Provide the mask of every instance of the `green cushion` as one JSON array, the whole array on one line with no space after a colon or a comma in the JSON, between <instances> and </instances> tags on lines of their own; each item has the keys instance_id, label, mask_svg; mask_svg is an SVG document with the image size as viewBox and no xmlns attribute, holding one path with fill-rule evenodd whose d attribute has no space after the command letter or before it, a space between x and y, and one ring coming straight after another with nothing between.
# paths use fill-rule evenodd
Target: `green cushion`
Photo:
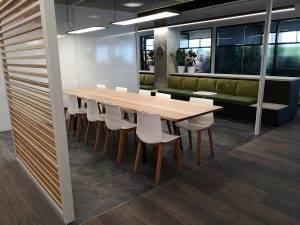
<instances>
[{"instance_id":1,"label":"green cushion","mask_svg":"<svg viewBox=\"0 0 300 225\"><path fill-rule=\"evenodd\" d=\"M243 105L251 105L256 103L257 101L257 99L256 98L240 96L236 96L220 94L216 94L216 95L209 96L209 98L213 99L220 102L224 102L236 104Z\"/></svg>"},{"instance_id":2,"label":"green cushion","mask_svg":"<svg viewBox=\"0 0 300 225\"><path fill-rule=\"evenodd\" d=\"M197 91L204 91L215 92L216 90L216 79L210 78L198 78L198 82Z\"/></svg>"},{"instance_id":3,"label":"green cushion","mask_svg":"<svg viewBox=\"0 0 300 225\"><path fill-rule=\"evenodd\" d=\"M236 95L238 96L242 96L256 98L258 97L258 93L259 83L258 81L244 80L238 80L237 85Z\"/></svg>"},{"instance_id":4,"label":"green cushion","mask_svg":"<svg viewBox=\"0 0 300 225\"><path fill-rule=\"evenodd\" d=\"M198 82L198 79L196 78L192 78L184 77L186 78L182 78L182 88L183 90L196 91Z\"/></svg>"},{"instance_id":5,"label":"green cushion","mask_svg":"<svg viewBox=\"0 0 300 225\"><path fill-rule=\"evenodd\" d=\"M182 89L182 77L178 76L169 76L168 79L168 88L175 89Z\"/></svg>"},{"instance_id":6,"label":"green cushion","mask_svg":"<svg viewBox=\"0 0 300 225\"><path fill-rule=\"evenodd\" d=\"M153 90L154 88L154 86L140 85L140 89L147 90Z\"/></svg>"},{"instance_id":7,"label":"green cushion","mask_svg":"<svg viewBox=\"0 0 300 225\"><path fill-rule=\"evenodd\" d=\"M139 79L140 77L140 85L144 85L145 75L144 74L140 74Z\"/></svg>"},{"instance_id":8,"label":"green cushion","mask_svg":"<svg viewBox=\"0 0 300 225\"><path fill-rule=\"evenodd\" d=\"M144 85L150 86L154 86L154 75L145 75Z\"/></svg>"},{"instance_id":9,"label":"green cushion","mask_svg":"<svg viewBox=\"0 0 300 225\"><path fill-rule=\"evenodd\" d=\"M216 86L216 91L218 94L231 95L236 95L237 81L238 80L222 79L217 79Z\"/></svg>"}]
</instances>

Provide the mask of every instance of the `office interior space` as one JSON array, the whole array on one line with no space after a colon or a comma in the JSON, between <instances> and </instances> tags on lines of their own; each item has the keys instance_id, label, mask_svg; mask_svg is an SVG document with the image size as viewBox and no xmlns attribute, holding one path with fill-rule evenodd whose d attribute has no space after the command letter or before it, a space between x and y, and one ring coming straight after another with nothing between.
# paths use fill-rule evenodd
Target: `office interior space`
<instances>
[{"instance_id":1,"label":"office interior space","mask_svg":"<svg viewBox=\"0 0 300 225\"><path fill-rule=\"evenodd\" d=\"M1 53L0 84L0 190L0 224L82 224L86 225L127 224L298 224L300 220L300 164L299 140L300 132L300 4L298 0L231 0L211 1L189 0L103 0L6 0L0 2L0 49Z\"/></svg>"}]
</instances>

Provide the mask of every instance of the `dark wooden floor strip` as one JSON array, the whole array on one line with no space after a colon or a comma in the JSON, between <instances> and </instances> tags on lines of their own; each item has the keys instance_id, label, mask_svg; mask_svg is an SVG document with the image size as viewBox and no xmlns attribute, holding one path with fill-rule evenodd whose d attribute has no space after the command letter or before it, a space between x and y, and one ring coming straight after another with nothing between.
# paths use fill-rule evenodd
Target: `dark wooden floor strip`
<instances>
[{"instance_id":1,"label":"dark wooden floor strip","mask_svg":"<svg viewBox=\"0 0 300 225\"><path fill-rule=\"evenodd\" d=\"M55 211L29 177L7 149L4 146L0 141L0 224L3 225L62 225L64 224L56 213Z\"/></svg>"},{"instance_id":2,"label":"dark wooden floor strip","mask_svg":"<svg viewBox=\"0 0 300 225\"><path fill-rule=\"evenodd\" d=\"M130 224L163 224L167 225L180 224L207 224L211 225L220 224L244 224L295 225L300 224L300 149L299 141L300 132L300 123L299 118L252 141L193 171L187 173L143 195L93 219L83 225Z\"/></svg>"}]
</instances>

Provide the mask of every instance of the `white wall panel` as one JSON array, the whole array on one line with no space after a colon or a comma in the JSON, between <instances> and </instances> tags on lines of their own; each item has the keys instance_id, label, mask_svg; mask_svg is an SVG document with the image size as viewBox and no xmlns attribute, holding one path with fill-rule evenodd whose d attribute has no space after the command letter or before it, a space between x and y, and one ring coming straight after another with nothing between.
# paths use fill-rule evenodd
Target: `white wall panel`
<instances>
[{"instance_id":1,"label":"white wall panel","mask_svg":"<svg viewBox=\"0 0 300 225\"><path fill-rule=\"evenodd\" d=\"M10 117L9 112L7 99L5 86L3 73L2 64L1 62L0 64L0 132L3 131L10 130L11 128Z\"/></svg>"},{"instance_id":2,"label":"white wall panel","mask_svg":"<svg viewBox=\"0 0 300 225\"><path fill-rule=\"evenodd\" d=\"M99 10L75 7L69 8L70 14L70 24L72 28L82 28L92 26L109 26L109 29L78 35L65 34L68 29L66 22L65 6L57 5L56 8L57 26L60 34L58 39L59 43L59 52L60 56L62 80L63 88L82 87L94 87L98 83L102 83L106 84L108 88L115 88L115 86L122 86L126 87L131 91L137 91L138 83L138 72L136 52L136 47L135 26L119 26L111 25L114 13L108 10ZM131 18L132 14L121 12L117 12L117 20Z\"/></svg>"}]
</instances>

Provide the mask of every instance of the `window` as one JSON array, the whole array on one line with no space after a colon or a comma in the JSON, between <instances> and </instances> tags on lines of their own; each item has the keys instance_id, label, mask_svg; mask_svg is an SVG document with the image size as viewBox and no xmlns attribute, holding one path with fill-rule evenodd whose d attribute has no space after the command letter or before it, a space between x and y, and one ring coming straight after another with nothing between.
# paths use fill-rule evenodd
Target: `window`
<instances>
[{"instance_id":1,"label":"window","mask_svg":"<svg viewBox=\"0 0 300 225\"><path fill-rule=\"evenodd\" d=\"M233 26L217 28L217 37L216 60L216 66L215 71L218 73L241 74L245 74L254 75L259 74L261 65L262 45L264 33L264 23L253 23L255 24L250 24ZM270 46L268 56L268 60L267 71L271 71L272 67L273 59L274 46L272 46L276 40L276 23L272 23L270 37L269 36Z\"/></svg>"},{"instance_id":2,"label":"window","mask_svg":"<svg viewBox=\"0 0 300 225\"><path fill-rule=\"evenodd\" d=\"M154 37L152 36L144 36L140 38L141 48L141 70L149 70L149 68L148 53L154 49Z\"/></svg>"},{"instance_id":3,"label":"window","mask_svg":"<svg viewBox=\"0 0 300 225\"><path fill-rule=\"evenodd\" d=\"M187 32L182 33L180 39L180 48L184 49L188 52L191 48L197 55L196 60L195 59L196 67L196 72L209 72L211 71L210 67L211 63L211 37L212 33L211 29L206 29L204 30L198 30Z\"/></svg>"}]
</instances>

